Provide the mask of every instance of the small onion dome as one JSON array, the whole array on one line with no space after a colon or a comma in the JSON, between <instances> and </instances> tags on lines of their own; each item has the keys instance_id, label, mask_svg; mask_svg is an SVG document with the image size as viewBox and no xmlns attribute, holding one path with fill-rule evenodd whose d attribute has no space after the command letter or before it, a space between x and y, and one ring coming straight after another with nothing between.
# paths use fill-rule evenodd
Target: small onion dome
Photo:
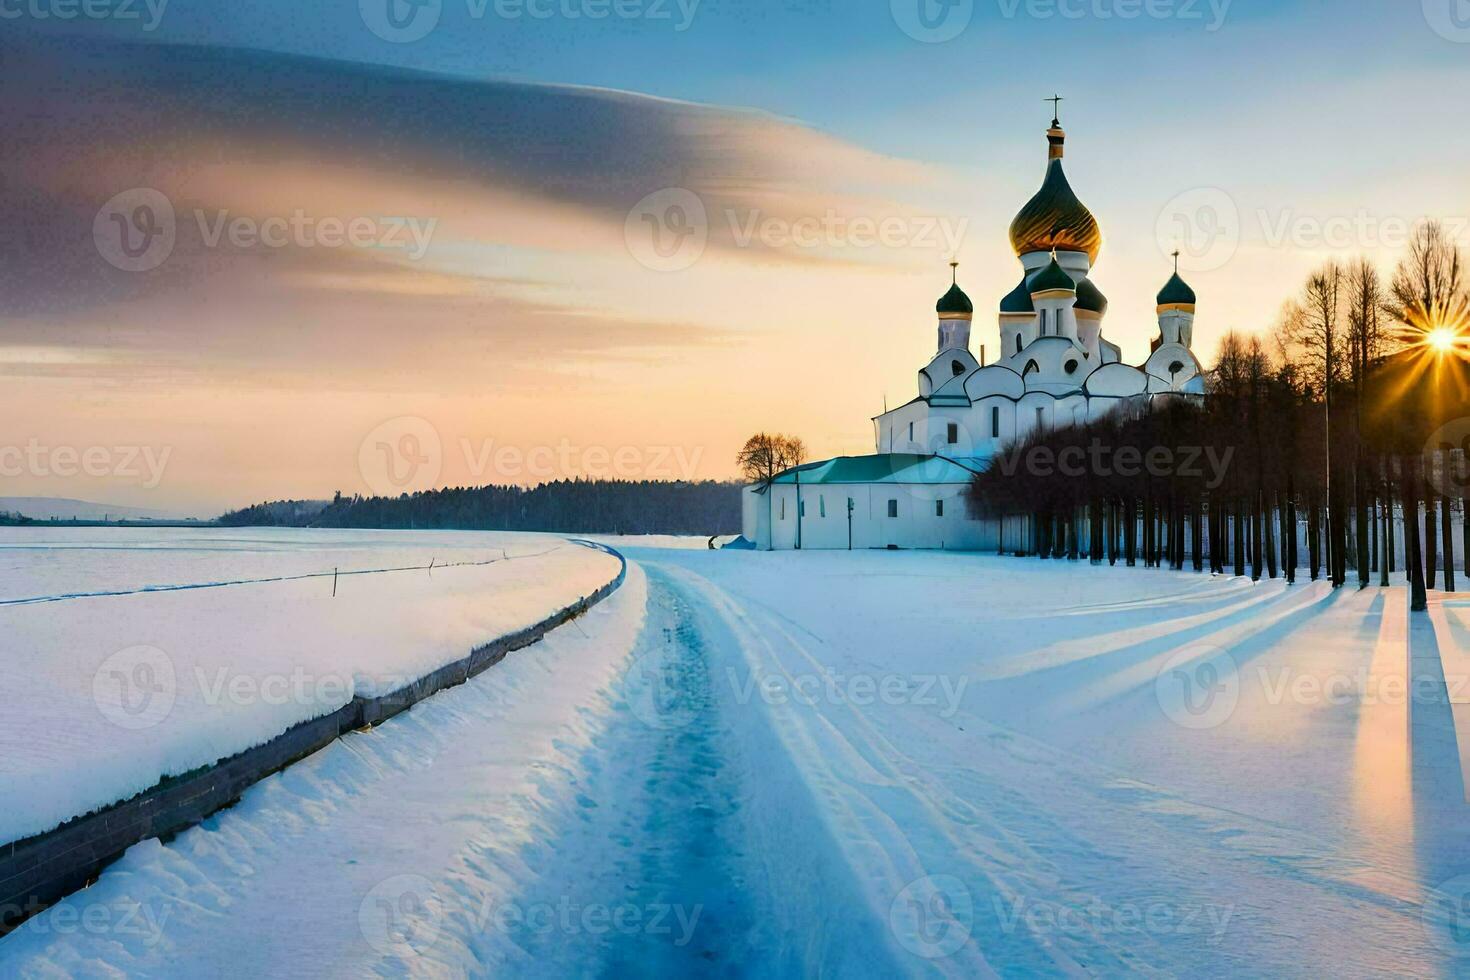
<instances>
[{"instance_id":1,"label":"small onion dome","mask_svg":"<svg viewBox=\"0 0 1470 980\"><path fill-rule=\"evenodd\" d=\"M938 302L936 308L940 319L972 319L974 310L973 303L963 290L956 283Z\"/></svg>"},{"instance_id":2,"label":"small onion dome","mask_svg":"<svg viewBox=\"0 0 1470 980\"><path fill-rule=\"evenodd\" d=\"M1015 217L1010 229L1011 244L1018 256L1035 252L1056 250L1088 253L1090 263L1095 264L1101 249L1102 237L1096 218L1079 200L1070 186L1062 167L1064 134L1058 127L1048 133L1050 159L1042 187Z\"/></svg>"},{"instance_id":3,"label":"small onion dome","mask_svg":"<svg viewBox=\"0 0 1470 980\"><path fill-rule=\"evenodd\" d=\"M1000 309L1001 314L1033 314L1035 310L1031 297L1031 291L1027 282L1027 277L1023 275L1022 280L1015 289L1001 300Z\"/></svg>"},{"instance_id":4,"label":"small onion dome","mask_svg":"<svg viewBox=\"0 0 1470 980\"><path fill-rule=\"evenodd\" d=\"M1087 278L1083 278L1077 285L1077 298L1074 308L1080 311L1091 312L1101 316L1106 313L1108 306L1108 301L1098 288Z\"/></svg>"},{"instance_id":5,"label":"small onion dome","mask_svg":"<svg viewBox=\"0 0 1470 980\"><path fill-rule=\"evenodd\" d=\"M1189 288L1189 284L1178 277L1180 273L1176 272L1158 293L1158 306L1194 306L1195 302L1194 289Z\"/></svg>"},{"instance_id":6,"label":"small onion dome","mask_svg":"<svg viewBox=\"0 0 1470 980\"><path fill-rule=\"evenodd\" d=\"M1160 308L1189 308L1191 312L1196 303L1196 295L1194 291L1179 275L1176 271L1157 296L1157 303Z\"/></svg>"},{"instance_id":7,"label":"small onion dome","mask_svg":"<svg viewBox=\"0 0 1470 980\"><path fill-rule=\"evenodd\" d=\"M1076 292L1077 286L1073 279L1065 272L1054 255L1051 262L1043 269L1034 275L1029 282L1029 288L1032 296L1052 291Z\"/></svg>"}]
</instances>

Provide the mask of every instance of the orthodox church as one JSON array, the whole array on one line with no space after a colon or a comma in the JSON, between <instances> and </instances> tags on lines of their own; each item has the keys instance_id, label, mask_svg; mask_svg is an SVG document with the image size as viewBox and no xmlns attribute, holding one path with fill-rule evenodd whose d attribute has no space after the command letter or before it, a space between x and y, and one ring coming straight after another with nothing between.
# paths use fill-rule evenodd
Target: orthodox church
<instances>
[{"instance_id":1,"label":"orthodox church","mask_svg":"<svg viewBox=\"0 0 1470 980\"><path fill-rule=\"evenodd\" d=\"M1012 533L997 522L971 518L963 495L971 477L1005 447L1039 429L1054 429L1098 419L1124 405L1145 406L1157 398L1197 398L1205 393L1202 369L1191 348L1196 295L1176 270L1157 296L1158 332L1147 360L1139 367L1122 363L1121 349L1102 335L1109 302L1092 277L1103 242L1099 223L1073 192L1063 169L1065 133L1055 116L1047 133L1048 163L1042 186L1011 223L1010 240L1022 268L1019 284L999 302L997 342L972 351L973 304L953 276L952 287L937 301L937 352L918 372L918 397L874 418L876 455L814 462L783 473L771 483L748 487L744 495L744 536L760 549L913 548L972 550L995 547ZM986 349L996 352L995 361L987 364Z\"/></svg>"}]
</instances>

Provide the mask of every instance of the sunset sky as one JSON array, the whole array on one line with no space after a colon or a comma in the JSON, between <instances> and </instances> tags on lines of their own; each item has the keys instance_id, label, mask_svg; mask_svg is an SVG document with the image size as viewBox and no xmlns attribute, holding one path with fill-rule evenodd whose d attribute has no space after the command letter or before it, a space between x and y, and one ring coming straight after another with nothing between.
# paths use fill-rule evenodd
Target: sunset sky
<instances>
[{"instance_id":1,"label":"sunset sky","mask_svg":"<svg viewBox=\"0 0 1470 980\"><path fill-rule=\"evenodd\" d=\"M390 22L379 0L248 0L128 5L139 17L58 22L38 0L1 7L0 67L0 496L74 497L205 516L258 500L384 490L377 448L407 446L427 461L412 485L523 482L574 474L729 478L742 439L762 427L802 435L817 456L873 451L870 417L915 395L915 372L934 350L934 301L947 288L952 255L977 309L974 346L995 350L995 305L1020 277L1006 227L1043 178L1049 94L1061 93L1070 182L1101 222L1105 243L1093 278L1112 302L1103 330L1138 364L1155 330L1154 295L1169 275L1173 248L1200 299L1195 347L1206 365L1225 330L1266 331L1312 265L1364 253L1388 267L1412 221L1434 215L1468 243L1470 133L1462 100L1470 85L1470 23L1450 0L1338 3L1261 0L960 0L926 29L912 7L920 1L445 0ZM163 253L121 254L107 236L161 198L173 212ZM660 255L644 215L695 222ZM793 224L822 231L815 242L783 234Z\"/></svg>"}]
</instances>

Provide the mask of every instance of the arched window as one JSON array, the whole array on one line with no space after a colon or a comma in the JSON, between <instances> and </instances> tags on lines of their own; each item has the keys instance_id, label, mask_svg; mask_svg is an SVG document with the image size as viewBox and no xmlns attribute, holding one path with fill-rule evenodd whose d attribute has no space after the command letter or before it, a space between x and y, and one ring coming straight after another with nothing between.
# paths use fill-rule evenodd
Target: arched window
<instances>
[{"instance_id":1,"label":"arched window","mask_svg":"<svg viewBox=\"0 0 1470 980\"><path fill-rule=\"evenodd\" d=\"M1034 360L1029 360L1023 371L1023 377L1027 376L1032 373L1039 371L1039 364Z\"/></svg>"},{"instance_id":2,"label":"arched window","mask_svg":"<svg viewBox=\"0 0 1470 980\"><path fill-rule=\"evenodd\" d=\"M1170 364L1169 369L1171 376L1176 374L1183 370L1184 366L1181 361L1175 361Z\"/></svg>"},{"instance_id":3,"label":"arched window","mask_svg":"<svg viewBox=\"0 0 1470 980\"><path fill-rule=\"evenodd\" d=\"M1015 337L1015 353L1018 354L1022 352L1022 336L1018 333Z\"/></svg>"},{"instance_id":4,"label":"arched window","mask_svg":"<svg viewBox=\"0 0 1470 980\"><path fill-rule=\"evenodd\" d=\"M1048 326L1048 311L1043 309L1040 314L1040 336L1047 336Z\"/></svg>"},{"instance_id":5,"label":"arched window","mask_svg":"<svg viewBox=\"0 0 1470 980\"><path fill-rule=\"evenodd\" d=\"M954 376L960 376L967 372L964 364L957 360L952 361L952 372Z\"/></svg>"}]
</instances>

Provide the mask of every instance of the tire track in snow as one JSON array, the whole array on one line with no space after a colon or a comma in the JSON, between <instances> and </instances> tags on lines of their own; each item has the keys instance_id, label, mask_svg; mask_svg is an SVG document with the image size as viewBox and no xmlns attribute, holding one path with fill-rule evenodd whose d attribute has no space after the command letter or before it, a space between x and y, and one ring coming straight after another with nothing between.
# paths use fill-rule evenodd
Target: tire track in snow
<instances>
[{"instance_id":1,"label":"tire track in snow","mask_svg":"<svg viewBox=\"0 0 1470 980\"><path fill-rule=\"evenodd\" d=\"M806 772L838 841L868 892L869 916L884 915L886 903L911 875L961 874L976 896L972 959L912 965L914 973L1177 973L1201 969L1259 971L1267 962L1286 975L1302 968L1299 958L1281 959L1291 943L1252 941L1310 908L1378 935L1399 962L1424 964L1418 905L1395 900L1358 882L1388 872L1335 849L1301 830L1199 802L966 714L952 723L911 711L898 721L927 726L921 736L907 731L906 744L957 743L933 754L940 760L962 758L973 764L959 765L920 759L899 749L862 710L848 703L789 709L771 719ZM729 620L753 666L790 680L801 673L824 673L825 664L791 628L789 619L744 596L737 599L693 573L681 570L677 576ZM1110 933L1088 917L1088 909L1114 910L1163 900L1195 924L1177 923L1176 934ZM1310 593L1275 609L1264 626L1289 624L1323 599ZM1076 915L1070 929L1038 929L1017 909L1038 909ZM1227 618L1224 631L1237 643L1261 630ZM1359 948L1359 963L1372 958Z\"/></svg>"}]
</instances>

